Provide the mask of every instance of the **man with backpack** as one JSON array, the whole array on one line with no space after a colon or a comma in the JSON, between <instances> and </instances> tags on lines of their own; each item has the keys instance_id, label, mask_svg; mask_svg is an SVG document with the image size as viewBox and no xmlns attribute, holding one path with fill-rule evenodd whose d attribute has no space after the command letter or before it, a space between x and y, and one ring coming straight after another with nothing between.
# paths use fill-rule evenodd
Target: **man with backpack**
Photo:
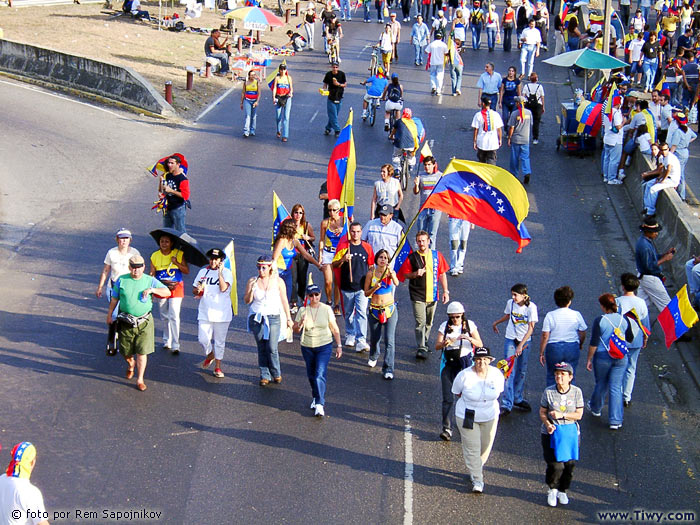
<instances>
[{"instance_id":1,"label":"man with backpack","mask_svg":"<svg viewBox=\"0 0 700 525\"><path fill-rule=\"evenodd\" d=\"M394 119L399 120L401 112L403 108L403 89L399 81L398 73L392 73L391 78L391 82L386 86L381 98L386 100L385 107L385 120L384 127L385 131L389 131L390 127L390 117L392 110L394 113Z\"/></svg>"},{"instance_id":2,"label":"man with backpack","mask_svg":"<svg viewBox=\"0 0 700 525\"><path fill-rule=\"evenodd\" d=\"M532 132L532 142L534 146L539 143L539 129L542 116L545 111L544 92L544 88L538 81L538 73L532 72L529 77L529 81L522 89L521 93L526 99L524 106L531 111L533 119Z\"/></svg>"},{"instance_id":3,"label":"man with backpack","mask_svg":"<svg viewBox=\"0 0 700 525\"><path fill-rule=\"evenodd\" d=\"M479 0L475 0L472 9L470 10L469 19L472 36L472 45L474 50L478 50L480 48L481 38L481 33L484 26L484 12L480 5Z\"/></svg>"}]
</instances>

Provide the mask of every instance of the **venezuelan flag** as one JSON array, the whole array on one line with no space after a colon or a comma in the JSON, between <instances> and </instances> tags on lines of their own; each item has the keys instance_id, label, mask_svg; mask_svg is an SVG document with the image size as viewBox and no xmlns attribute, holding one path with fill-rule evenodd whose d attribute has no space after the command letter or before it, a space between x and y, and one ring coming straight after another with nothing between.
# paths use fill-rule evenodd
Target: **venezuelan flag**
<instances>
[{"instance_id":1,"label":"venezuelan flag","mask_svg":"<svg viewBox=\"0 0 700 525\"><path fill-rule=\"evenodd\" d=\"M602 103L604 98L604 87L605 77L601 76L600 80L595 84L591 90L591 101L598 103Z\"/></svg>"},{"instance_id":2,"label":"venezuelan flag","mask_svg":"<svg viewBox=\"0 0 700 525\"><path fill-rule=\"evenodd\" d=\"M660 94L665 94L670 98L671 97L670 84L668 83L664 74L659 81L655 87L655 89L659 91Z\"/></svg>"},{"instance_id":3,"label":"venezuelan flag","mask_svg":"<svg viewBox=\"0 0 700 525\"><path fill-rule=\"evenodd\" d=\"M166 163L169 157L176 157L180 159L180 165L182 169L184 174L186 175L188 171L188 163L184 155L178 153L174 153L174 154L166 156L157 161L154 165L146 169L155 177L161 177L165 175L168 171Z\"/></svg>"},{"instance_id":4,"label":"venezuelan flag","mask_svg":"<svg viewBox=\"0 0 700 525\"><path fill-rule=\"evenodd\" d=\"M647 109L640 111L644 116L648 132L650 134L652 143L656 142L656 130L655 119L652 113Z\"/></svg>"},{"instance_id":5,"label":"venezuelan flag","mask_svg":"<svg viewBox=\"0 0 700 525\"><path fill-rule=\"evenodd\" d=\"M419 163L422 163L425 158L429 156L433 156L433 154L429 145L426 141L425 143L422 148L421 147L420 154Z\"/></svg>"},{"instance_id":6,"label":"venezuelan flag","mask_svg":"<svg viewBox=\"0 0 700 525\"><path fill-rule=\"evenodd\" d=\"M608 354L615 359L621 359L628 355L628 348L626 343L624 337L619 328L615 328L609 340Z\"/></svg>"},{"instance_id":7,"label":"venezuelan flag","mask_svg":"<svg viewBox=\"0 0 700 525\"><path fill-rule=\"evenodd\" d=\"M274 80L276 76L277 76L279 72L279 68L282 64L286 65L286 59L284 59L266 78L266 82L268 86L272 91L273 88Z\"/></svg>"},{"instance_id":8,"label":"venezuelan flag","mask_svg":"<svg viewBox=\"0 0 700 525\"><path fill-rule=\"evenodd\" d=\"M289 213L275 192L273 190L273 224L272 241L274 244L274 240L278 232L281 222L290 216Z\"/></svg>"},{"instance_id":9,"label":"venezuelan flag","mask_svg":"<svg viewBox=\"0 0 700 525\"><path fill-rule=\"evenodd\" d=\"M607 117L612 122L613 108L614 106L622 102L621 96L616 83L613 82L606 99L603 104L603 112Z\"/></svg>"},{"instance_id":10,"label":"venezuelan flag","mask_svg":"<svg viewBox=\"0 0 700 525\"><path fill-rule=\"evenodd\" d=\"M664 333L666 347L670 348L671 344L689 330L698 320L698 316L690 303L686 284L681 289L666 307L662 310L657 319Z\"/></svg>"},{"instance_id":11,"label":"venezuelan flag","mask_svg":"<svg viewBox=\"0 0 700 525\"><path fill-rule=\"evenodd\" d=\"M577 128L577 133L583 133L596 137L600 130L602 123L602 114L603 104L584 100L579 106L576 113L576 119L579 124Z\"/></svg>"},{"instance_id":12,"label":"venezuelan flag","mask_svg":"<svg viewBox=\"0 0 700 525\"><path fill-rule=\"evenodd\" d=\"M354 213L355 191L355 181L356 161L354 141L352 129L353 113L351 108L347 122L337 139L328 164L327 175L327 187L329 199L338 199L343 207L347 208L347 217L352 218Z\"/></svg>"},{"instance_id":13,"label":"venezuelan flag","mask_svg":"<svg viewBox=\"0 0 700 525\"><path fill-rule=\"evenodd\" d=\"M422 208L433 208L443 211L456 218L463 219L512 239L518 244L517 253L521 252L523 247L530 243L531 238L523 222L529 211L529 203L526 191L517 179L506 170L497 166L472 161L453 159L449 164Z\"/></svg>"},{"instance_id":14,"label":"venezuelan flag","mask_svg":"<svg viewBox=\"0 0 700 525\"><path fill-rule=\"evenodd\" d=\"M233 279L230 289L230 298L232 307L233 315L237 315L238 313L237 279L234 245L233 238L224 249L226 256L223 262L224 268L228 269L232 274Z\"/></svg>"},{"instance_id":15,"label":"venezuelan flag","mask_svg":"<svg viewBox=\"0 0 700 525\"><path fill-rule=\"evenodd\" d=\"M394 256L394 261L393 265L394 271L398 273L400 269L408 257L412 253L412 249L409 241L408 240L407 235L404 235L402 241L399 245Z\"/></svg>"}]
</instances>

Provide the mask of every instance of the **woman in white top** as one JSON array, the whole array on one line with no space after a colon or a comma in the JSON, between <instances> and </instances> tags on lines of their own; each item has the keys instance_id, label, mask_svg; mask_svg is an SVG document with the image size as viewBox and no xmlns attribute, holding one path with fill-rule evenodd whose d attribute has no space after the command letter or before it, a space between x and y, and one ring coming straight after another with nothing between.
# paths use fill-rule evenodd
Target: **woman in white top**
<instances>
[{"instance_id":1,"label":"woman in white top","mask_svg":"<svg viewBox=\"0 0 700 525\"><path fill-rule=\"evenodd\" d=\"M293 326L289 309L285 283L273 269L271 255L263 255L258 258L257 263L258 277L249 278L244 296L245 303L250 305L250 314L248 318L248 330L253 333L257 346L260 371L260 386L267 386L272 379L276 383L281 383L282 379L280 368L278 349L281 327L281 316L285 315L286 321L285 332Z\"/></svg>"},{"instance_id":2,"label":"woman in white top","mask_svg":"<svg viewBox=\"0 0 700 525\"><path fill-rule=\"evenodd\" d=\"M101 273L99 283L95 293L96 297L100 298L103 294L103 289L109 276L106 299L110 302L112 297L112 288L115 281L122 275L129 273L129 261L132 256L136 255L140 255L139 251L131 247L132 235L129 230L122 228L116 232L116 240L117 246L110 249L105 256L103 269ZM117 323L112 322L109 327L106 351L109 356L117 355ZM116 320L118 313L118 304L114 309L112 319Z\"/></svg>"},{"instance_id":3,"label":"woman in white top","mask_svg":"<svg viewBox=\"0 0 700 525\"><path fill-rule=\"evenodd\" d=\"M498 398L504 388L504 376L498 369L490 365L494 358L488 348L475 348L474 353L474 363L472 367L462 370L454 380L452 391L458 398L455 410L456 419L461 436L464 460L473 485L472 491L478 493L484 492L483 467L489 456L496 434L499 416Z\"/></svg>"},{"instance_id":4,"label":"woman in white top","mask_svg":"<svg viewBox=\"0 0 700 525\"><path fill-rule=\"evenodd\" d=\"M442 352L440 368L440 375L442 390L442 431L439 438L449 442L452 436L451 421L450 413L455 403L452 387L455 378L460 371L472 365L472 359L473 347L482 347L482 342L476 325L465 317L465 309L461 303L454 301L447 306L448 320L442 323L439 328L435 349Z\"/></svg>"},{"instance_id":5,"label":"woman in white top","mask_svg":"<svg viewBox=\"0 0 700 525\"><path fill-rule=\"evenodd\" d=\"M542 366L546 366L547 372L546 386L554 385L554 364L561 362L566 362L572 365L573 371L573 379L575 380L576 369L585 338L587 326L580 313L569 308L574 296L573 290L568 286L557 288L554 293L554 301L558 308L546 314L543 324L540 346L540 362Z\"/></svg>"},{"instance_id":6,"label":"woman in white top","mask_svg":"<svg viewBox=\"0 0 700 525\"><path fill-rule=\"evenodd\" d=\"M394 208L394 213L397 218L405 223L405 218L400 208L404 197L399 180L394 177L394 167L390 164L383 164L380 171L381 180L375 181L374 186L371 204L371 220L378 216L378 210L381 205L388 204Z\"/></svg>"},{"instance_id":7,"label":"woman in white top","mask_svg":"<svg viewBox=\"0 0 700 525\"><path fill-rule=\"evenodd\" d=\"M501 400L501 416L508 415L514 407L529 412L532 406L524 399L524 388L529 352L529 345L538 317L537 306L531 301L526 284L518 283L511 288L511 299L507 302L503 316L494 322L492 326L494 332L498 333L498 324L507 321L505 339L504 358L507 360L513 356L512 370L506 382L504 393Z\"/></svg>"},{"instance_id":8,"label":"woman in white top","mask_svg":"<svg viewBox=\"0 0 700 525\"><path fill-rule=\"evenodd\" d=\"M336 349L335 356L339 359L342 355L342 348L339 330L332 308L320 302L321 291L317 284L309 284L306 289L307 304L298 311L293 328L295 332L302 332L301 341L301 350L306 366L307 375L312 391L312 400L310 408L315 410L315 416L320 417L324 416L327 368L330 360L334 340Z\"/></svg>"},{"instance_id":9,"label":"woman in white top","mask_svg":"<svg viewBox=\"0 0 700 525\"><path fill-rule=\"evenodd\" d=\"M390 71L390 65L393 51L394 37L392 30L391 24L387 23L384 30L380 36L378 44L381 52L384 71L388 75Z\"/></svg>"},{"instance_id":10,"label":"woman in white top","mask_svg":"<svg viewBox=\"0 0 700 525\"><path fill-rule=\"evenodd\" d=\"M488 49L491 53L495 48L496 41L500 30L499 17L496 11L496 7L494 3L490 3L486 16L485 25L487 36Z\"/></svg>"},{"instance_id":11,"label":"woman in white top","mask_svg":"<svg viewBox=\"0 0 700 525\"><path fill-rule=\"evenodd\" d=\"M229 325L232 319L232 309L230 291L233 281L232 273L229 269L225 268L223 262L226 256L222 249L211 249L206 254L210 261L209 265L198 272L193 285L193 294L199 302L198 313L198 340L205 352L205 359L202 364L202 368L206 369L216 360L213 375L218 378L224 377L221 367L221 360L223 359L226 337ZM215 341L212 349L212 336Z\"/></svg>"}]
</instances>

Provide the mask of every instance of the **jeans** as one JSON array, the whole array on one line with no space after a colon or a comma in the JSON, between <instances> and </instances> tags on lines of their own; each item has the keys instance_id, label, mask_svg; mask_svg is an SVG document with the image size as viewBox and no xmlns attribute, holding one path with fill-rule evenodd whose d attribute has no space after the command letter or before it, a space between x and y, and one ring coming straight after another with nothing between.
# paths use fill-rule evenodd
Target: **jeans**
<instances>
[{"instance_id":1,"label":"jeans","mask_svg":"<svg viewBox=\"0 0 700 525\"><path fill-rule=\"evenodd\" d=\"M650 7L644 6L638 6L638 9L640 9L642 13L643 18L647 21L649 20L649 13Z\"/></svg>"},{"instance_id":2,"label":"jeans","mask_svg":"<svg viewBox=\"0 0 700 525\"><path fill-rule=\"evenodd\" d=\"M496 40L496 28L494 27L486 27L488 49L491 50L495 48Z\"/></svg>"},{"instance_id":3,"label":"jeans","mask_svg":"<svg viewBox=\"0 0 700 525\"><path fill-rule=\"evenodd\" d=\"M436 65L430 65L430 79L431 89L436 91L441 94L444 80L444 65L440 64Z\"/></svg>"},{"instance_id":4,"label":"jeans","mask_svg":"<svg viewBox=\"0 0 700 525\"><path fill-rule=\"evenodd\" d=\"M470 24L472 39L472 46L474 50L480 49L481 37L481 32L482 28L481 24Z\"/></svg>"},{"instance_id":5,"label":"jeans","mask_svg":"<svg viewBox=\"0 0 700 525\"><path fill-rule=\"evenodd\" d=\"M512 39L513 27L505 28L504 26L503 33L503 50L507 52L511 51L512 43Z\"/></svg>"},{"instance_id":6,"label":"jeans","mask_svg":"<svg viewBox=\"0 0 700 525\"><path fill-rule=\"evenodd\" d=\"M442 425L443 429L451 429L451 413L455 403L455 397L451 390L455 378L460 371L460 367L456 366L444 366L440 372L442 396Z\"/></svg>"},{"instance_id":7,"label":"jeans","mask_svg":"<svg viewBox=\"0 0 700 525\"><path fill-rule=\"evenodd\" d=\"M631 397L636 376L636 368L641 348L628 348L628 362L624 376L623 383L623 397L624 401L631 401Z\"/></svg>"},{"instance_id":8,"label":"jeans","mask_svg":"<svg viewBox=\"0 0 700 525\"><path fill-rule=\"evenodd\" d=\"M622 152L622 144L617 144L613 145L603 144L602 165L605 183L617 179L618 167ZM618 133L622 133L621 129Z\"/></svg>"},{"instance_id":9,"label":"jeans","mask_svg":"<svg viewBox=\"0 0 700 525\"><path fill-rule=\"evenodd\" d=\"M280 330L280 315L272 315L268 316L269 328L269 339L263 339L264 329L264 321L259 323L254 320L255 316L251 315L248 320L250 329L252 332L256 342L258 354L258 362L260 370L260 378L270 380L281 376L278 348L278 342Z\"/></svg>"},{"instance_id":10,"label":"jeans","mask_svg":"<svg viewBox=\"0 0 700 525\"><path fill-rule=\"evenodd\" d=\"M371 3L369 2L365 2L363 3L364 13L364 21L366 22L370 22L371 20Z\"/></svg>"},{"instance_id":11,"label":"jeans","mask_svg":"<svg viewBox=\"0 0 700 525\"><path fill-rule=\"evenodd\" d=\"M628 362L627 356L621 359L614 359L610 357L606 350L596 352L593 358L593 365L595 380L595 385L593 393L590 399L590 407L593 412L599 413L605 401L606 394L609 394L609 424L623 424L623 395L622 386Z\"/></svg>"},{"instance_id":12,"label":"jeans","mask_svg":"<svg viewBox=\"0 0 700 525\"><path fill-rule=\"evenodd\" d=\"M182 233L186 232L185 220L186 216L186 205L184 204L174 209L168 209L163 216L163 226L167 228L172 228Z\"/></svg>"},{"instance_id":13,"label":"jeans","mask_svg":"<svg viewBox=\"0 0 700 525\"><path fill-rule=\"evenodd\" d=\"M643 68L645 91L651 91L654 86L653 84L656 72L658 68L658 58L653 59L643 58L642 68Z\"/></svg>"},{"instance_id":14,"label":"jeans","mask_svg":"<svg viewBox=\"0 0 700 525\"><path fill-rule=\"evenodd\" d=\"M338 121L338 116L340 112L342 104L342 101L334 102L329 99L327 101L327 107L328 121L325 128L327 131L331 131L340 132L340 127Z\"/></svg>"},{"instance_id":15,"label":"jeans","mask_svg":"<svg viewBox=\"0 0 700 525\"><path fill-rule=\"evenodd\" d=\"M441 211L431 208L427 208L422 210L416 222L416 231L426 231L430 236L430 243L431 249L436 249L436 238L442 215Z\"/></svg>"},{"instance_id":16,"label":"jeans","mask_svg":"<svg viewBox=\"0 0 700 525\"><path fill-rule=\"evenodd\" d=\"M423 46L417 44L413 44L415 54L414 58L414 62L415 64L422 65L423 61L422 56L422 52Z\"/></svg>"},{"instance_id":17,"label":"jeans","mask_svg":"<svg viewBox=\"0 0 700 525\"><path fill-rule=\"evenodd\" d=\"M510 168L511 173L517 177L521 175L527 175L531 174L530 160L529 155L529 144L519 144L511 143Z\"/></svg>"},{"instance_id":18,"label":"jeans","mask_svg":"<svg viewBox=\"0 0 700 525\"><path fill-rule=\"evenodd\" d=\"M350 4L349 0L340 0L340 10L341 20L343 20L347 19L348 21L351 20L351 11Z\"/></svg>"},{"instance_id":19,"label":"jeans","mask_svg":"<svg viewBox=\"0 0 700 525\"><path fill-rule=\"evenodd\" d=\"M514 99L509 97L508 98L504 97L502 101L502 119L505 125L507 125L510 115L514 111L516 107L516 103Z\"/></svg>"},{"instance_id":20,"label":"jeans","mask_svg":"<svg viewBox=\"0 0 700 525\"><path fill-rule=\"evenodd\" d=\"M344 308L345 332L346 336L352 336L357 340L356 345L360 341L365 342L367 333L367 313L368 297L366 297L363 290L355 291L357 292L341 290Z\"/></svg>"},{"instance_id":21,"label":"jeans","mask_svg":"<svg viewBox=\"0 0 700 525\"><path fill-rule=\"evenodd\" d=\"M512 371L505 383L505 387L501 399L501 406L509 411L513 409L513 404L521 403L524 399L524 395L525 377L527 372L527 368L529 352L529 342L524 344L523 350L520 356L515 358ZM515 354L516 346L515 340L511 339L505 339L504 356L506 359Z\"/></svg>"},{"instance_id":22,"label":"jeans","mask_svg":"<svg viewBox=\"0 0 700 525\"><path fill-rule=\"evenodd\" d=\"M380 344L383 336L385 343L385 353L384 362L382 368L382 373L394 373L395 343L395 332L398 319L398 309L394 308L393 314L388 318L386 323L382 324L372 315L369 315L370 352L369 357L370 360L377 360L380 353Z\"/></svg>"},{"instance_id":23,"label":"jeans","mask_svg":"<svg viewBox=\"0 0 700 525\"><path fill-rule=\"evenodd\" d=\"M666 180L662 182L658 182L654 179L644 183L643 203L648 215L653 215L657 212L655 208L658 197L660 191L667 188L673 188L673 183Z\"/></svg>"},{"instance_id":24,"label":"jeans","mask_svg":"<svg viewBox=\"0 0 700 525\"><path fill-rule=\"evenodd\" d=\"M180 312L183 297L171 297L157 300L159 306L160 316L165 323L163 335L163 345L173 350L180 350L179 338L180 332Z\"/></svg>"},{"instance_id":25,"label":"jeans","mask_svg":"<svg viewBox=\"0 0 700 525\"><path fill-rule=\"evenodd\" d=\"M463 272L464 261L466 253L467 244L471 228L471 222L464 220L450 217L448 222L450 243L451 247L450 267L452 271Z\"/></svg>"},{"instance_id":26,"label":"jeans","mask_svg":"<svg viewBox=\"0 0 700 525\"><path fill-rule=\"evenodd\" d=\"M679 161L680 165L680 180L679 184L676 189L678 193L682 200L686 201L686 190L685 173L686 167L688 160L688 148L682 149L676 149L675 153Z\"/></svg>"},{"instance_id":27,"label":"jeans","mask_svg":"<svg viewBox=\"0 0 700 525\"><path fill-rule=\"evenodd\" d=\"M571 365L574 371L574 375L571 382L576 385L575 376L580 354L579 342L555 342L553 343L548 343L545 348L546 370L547 368L546 381L546 386L555 385L554 376L554 365L561 362L565 362Z\"/></svg>"},{"instance_id":28,"label":"jeans","mask_svg":"<svg viewBox=\"0 0 700 525\"><path fill-rule=\"evenodd\" d=\"M533 70L536 51L536 44L523 44L521 48L520 61L521 69L521 73L529 77Z\"/></svg>"},{"instance_id":29,"label":"jeans","mask_svg":"<svg viewBox=\"0 0 700 525\"><path fill-rule=\"evenodd\" d=\"M327 370L329 362L331 358L333 344L332 342L319 347L308 347L301 344L301 350L306 366L307 377L311 386L313 399L317 405L325 405L325 397L327 378Z\"/></svg>"},{"instance_id":30,"label":"jeans","mask_svg":"<svg viewBox=\"0 0 700 525\"><path fill-rule=\"evenodd\" d=\"M226 74L229 70L229 57L227 53L214 53L207 56L218 59L220 62L220 66L219 73Z\"/></svg>"},{"instance_id":31,"label":"jeans","mask_svg":"<svg viewBox=\"0 0 700 525\"><path fill-rule=\"evenodd\" d=\"M700 294L700 264L694 264L694 259L689 259L685 265L685 269L689 291L690 294L696 295Z\"/></svg>"},{"instance_id":32,"label":"jeans","mask_svg":"<svg viewBox=\"0 0 700 525\"><path fill-rule=\"evenodd\" d=\"M255 101L244 99L243 105L245 112L245 120L243 132L247 136L250 134L255 135L256 128L257 110L257 106L254 107L253 105Z\"/></svg>"},{"instance_id":33,"label":"jeans","mask_svg":"<svg viewBox=\"0 0 700 525\"><path fill-rule=\"evenodd\" d=\"M280 133L282 138L288 138L289 134L289 122L291 110L292 102L292 98L287 98L285 106L281 106L275 102L275 107L277 127L277 132Z\"/></svg>"},{"instance_id":34,"label":"jeans","mask_svg":"<svg viewBox=\"0 0 700 525\"><path fill-rule=\"evenodd\" d=\"M414 317L415 317L415 338L418 351L419 350L428 351L428 342L434 318L437 301L428 302L416 301L412 301Z\"/></svg>"},{"instance_id":35,"label":"jeans","mask_svg":"<svg viewBox=\"0 0 700 525\"><path fill-rule=\"evenodd\" d=\"M429 1L426 5L426 3L422 3L420 10L422 16L424 20L425 21L429 20L431 3Z\"/></svg>"},{"instance_id":36,"label":"jeans","mask_svg":"<svg viewBox=\"0 0 700 525\"><path fill-rule=\"evenodd\" d=\"M499 95L498 92L494 93L488 93L482 92L482 97L488 97L491 101L491 105L490 107L495 111L497 110L493 108L497 108Z\"/></svg>"},{"instance_id":37,"label":"jeans","mask_svg":"<svg viewBox=\"0 0 700 525\"><path fill-rule=\"evenodd\" d=\"M459 64L454 64L450 69L450 73L452 90L452 94L459 92L461 92L462 82L463 66Z\"/></svg>"},{"instance_id":38,"label":"jeans","mask_svg":"<svg viewBox=\"0 0 700 525\"><path fill-rule=\"evenodd\" d=\"M307 38L307 43L309 47L309 50L314 50L314 45L315 27L313 23L305 23L304 26L306 32Z\"/></svg>"},{"instance_id":39,"label":"jeans","mask_svg":"<svg viewBox=\"0 0 700 525\"><path fill-rule=\"evenodd\" d=\"M293 285L293 272L291 266L284 270L279 269L279 277L284 281L286 289L286 293L288 302L292 303Z\"/></svg>"},{"instance_id":40,"label":"jeans","mask_svg":"<svg viewBox=\"0 0 700 525\"><path fill-rule=\"evenodd\" d=\"M383 2L378 8L377 6L377 18L379 23L384 23L383 10L383 4L384 6Z\"/></svg>"}]
</instances>

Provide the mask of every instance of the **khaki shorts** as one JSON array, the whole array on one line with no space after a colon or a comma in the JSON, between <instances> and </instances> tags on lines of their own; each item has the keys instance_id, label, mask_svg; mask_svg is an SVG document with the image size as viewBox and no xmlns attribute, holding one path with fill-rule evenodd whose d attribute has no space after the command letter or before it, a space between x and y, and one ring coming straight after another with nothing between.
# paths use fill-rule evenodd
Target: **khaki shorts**
<instances>
[{"instance_id":1,"label":"khaki shorts","mask_svg":"<svg viewBox=\"0 0 700 525\"><path fill-rule=\"evenodd\" d=\"M130 357L135 354L138 355L147 355L154 352L155 337L154 334L154 323L153 316L149 315L148 320L137 327L132 327L120 322L119 329L119 345L120 353L126 357Z\"/></svg>"}]
</instances>

